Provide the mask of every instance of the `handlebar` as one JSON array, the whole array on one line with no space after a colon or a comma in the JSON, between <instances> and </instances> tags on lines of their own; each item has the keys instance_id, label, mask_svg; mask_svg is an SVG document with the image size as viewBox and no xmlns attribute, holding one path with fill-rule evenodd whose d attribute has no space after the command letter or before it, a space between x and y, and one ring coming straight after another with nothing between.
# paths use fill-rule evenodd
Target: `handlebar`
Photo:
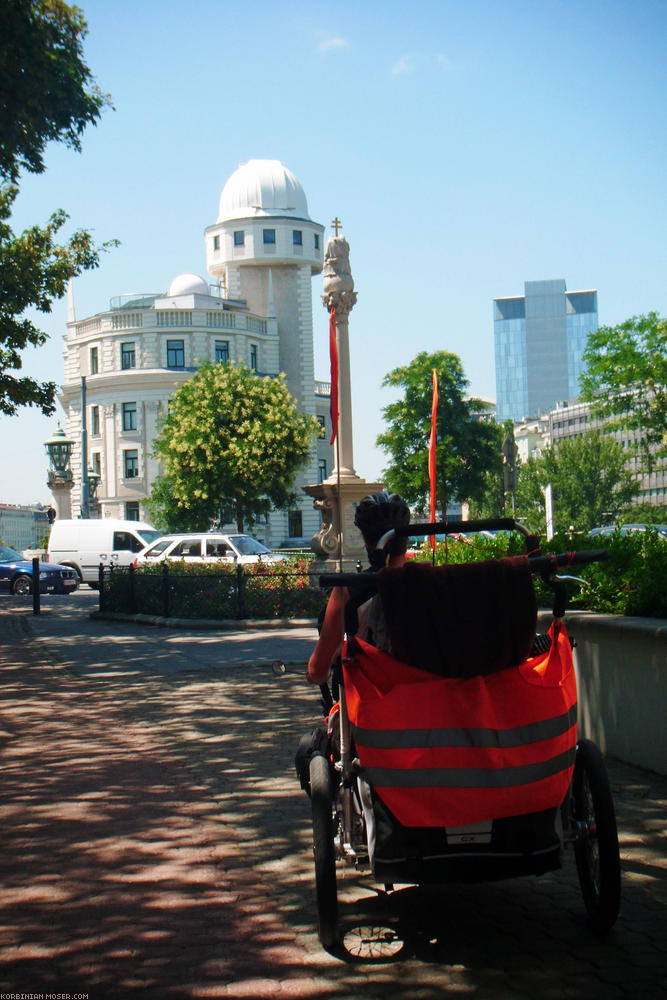
<instances>
[{"instance_id":1,"label":"handlebar","mask_svg":"<svg viewBox=\"0 0 667 1000\"><path fill-rule=\"evenodd\" d=\"M494 519L482 519L463 521L443 521L424 524L412 524L394 529L396 535L400 537L419 536L428 536L434 534L450 534L471 533L481 531L508 531L517 530L527 534L527 529L512 518L498 518Z\"/></svg>"},{"instance_id":2,"label":"handlebar","mask_svg":"<svg viewBox=\"0 0 667 1000\"><path fill-rule=\"evenodd\" d=\"M577 552L567 552L554 555L528 556L531 572L544 577L552 576L559 567L585 564L597 561L605 561L609 555L608 550L604 549L584 550ZM373 572L363 573L326 573L319 576L320 587L325 588L340 586L351 588L367 587L372 586L378 574Z\"/></svg>"},{"instance_id":3,"label":"handlebar","mask_svg":"<svg viewBox=\"0 0 667 1000\"><path fill-rule=\"evenodd\" d=\"M609 558L609 552L605 549L598 549L594 550L583 550L575 552L568 552L555 555L542 555L529 557L531 572L541 575L549 575L560 567L576 565L582 565L598 561L603 561Z\"/></svg>"}]
</instances>

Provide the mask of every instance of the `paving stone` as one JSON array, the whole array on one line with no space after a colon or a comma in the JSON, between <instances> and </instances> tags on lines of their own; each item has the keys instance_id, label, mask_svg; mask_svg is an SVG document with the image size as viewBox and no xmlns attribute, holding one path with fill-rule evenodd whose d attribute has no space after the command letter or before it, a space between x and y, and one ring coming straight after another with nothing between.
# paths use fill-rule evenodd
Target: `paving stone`
<instances>
[{"instance_id":1,"label":"paving stone","mask_svg":"<svg viewBox=\"0 0 667 1000\"><path fill-rule=\"evenodd\" d=\"M173 630L89 620L79 596L54 602L40 619L0 603L0 765L2 772L0 879L0 989L6 992L53 990L90 993L91 1000L189 1000L196 997L435 1000L451 995L486 1000L616 1000L649 1000L665 995L664 954L667 889L664 850L667 779L609 760L626 873L621 915L611 936L600 940L588 930L572 857L561 871L538 879L427 890L402 888L387 896L351 869L340 871L339 888L343 929L366 922L391 926L404 945L395 960L374 964L344 960L321 950L315 931L313 867L308 800L299 789L292 764L296 742L317 720L317 700L303 682L302 671L276 679L269 669L276 637L255 638L255 665L225 664L225 643L190 629L187 644ZM194 649L197 653L197 675L187 672ZM264 641L265 664L256 652Z\"/></svg>"}]
</instances>

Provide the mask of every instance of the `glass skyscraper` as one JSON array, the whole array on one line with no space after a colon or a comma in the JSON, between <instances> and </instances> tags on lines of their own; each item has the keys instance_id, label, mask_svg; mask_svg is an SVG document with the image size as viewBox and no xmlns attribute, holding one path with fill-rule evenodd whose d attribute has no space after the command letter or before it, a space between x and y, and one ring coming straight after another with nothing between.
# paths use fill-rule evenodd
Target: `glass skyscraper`
<instances>
[{"instance_id":1,"label":"glass skyscraper","mask_svg":"<svg viewBox=\"0 0 667 1000\"><path fill-rule=\"evenodd\" d=\"M583 369L583 354L589 332L598 328L597 294L596 290L568 292L564 279L524 282L525 296L494 299L494 326L497 420L532 418L550 412L558 402L574 399L579 393L579 378Z\"/></svg>"}]
</instances>

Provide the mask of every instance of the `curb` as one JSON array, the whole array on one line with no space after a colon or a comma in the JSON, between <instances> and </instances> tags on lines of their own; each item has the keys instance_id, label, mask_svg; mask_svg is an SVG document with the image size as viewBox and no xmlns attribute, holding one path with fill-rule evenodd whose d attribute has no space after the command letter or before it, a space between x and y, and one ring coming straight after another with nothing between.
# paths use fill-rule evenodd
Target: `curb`
<instances>
[{"instance_id":1,"label":"curb","mask_svg":"<svg viewBox=\"0 0 667 1000\"><path fill-rule=\"evenodd\" d=\"M237 631L275 630L305 628L317 628L317 621L313 619L280 619L258 620L247 619L233 620L195 619L175 618L142 614L129 614L118 612L94 611L90 613L90 619L124 622L130 622L166 628L182 628L206 630Z\"/></svg>"}]
</instances>

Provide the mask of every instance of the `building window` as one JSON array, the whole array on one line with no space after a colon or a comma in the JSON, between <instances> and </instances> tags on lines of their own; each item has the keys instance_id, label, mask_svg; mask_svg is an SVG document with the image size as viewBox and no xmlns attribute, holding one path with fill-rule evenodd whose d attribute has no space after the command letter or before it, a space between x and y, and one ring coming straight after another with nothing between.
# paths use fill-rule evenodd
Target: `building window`
<instances>
[{"instance_id":1,"label":"building window","mask_svg":"<svg viewBox=\"0 0 667 1000\"><path fill-rule=\"evenodd\" d=\"M123 451L124 471L124 478L128 479L133 478L137 478L139 474L138 461L138 451L134 449Z\"/></svg>"},{"instance_id":2,"label":"building window","mask_svg":"<svg viewBox=\"0 0 667 1000\"><path fill-rule=\"evenodd\" d=\"M92 347L90 350L90 374L93 375L97 374L99 370L98 351L98 347Z\"/></svg>"},{"instance_id":3,"label":"building window","mask_svg":"<svg viewBox=\"0 0 667 1000\"><path fill-rule=\"evenodd\" d=\"M123 431L133 431L137 429L137 406L136 402L128 402L122 404L122 425Z\"/></svg>"},{"instance_id":4,"label":"building window","mask_svg":"<svg viewBox=\"0 0 667 1000\"><path fill-rule=\"evenodd\" d=\"M234 247L240 247L244 246L245 241L244 236L245 236L244 231L234 231Z\"/></svg>"},{"instance_id":5,"label":"building window","mask_svg":"<svg viewBox=\"0 0 667 1000\"><path fill-rule=\"evenodd\" d=\"M99 436L100 432L99 406L95 405L91 407L91 434L94 436Z\"/></svg>"},{"instance_id":6,"label":"building window","mask_svg":"<svg viewBox=\"0 0 667 1000\"><path fill-rule=\"evenodd\" d=\"M288 536L291 538L299 538L303 536L302 515L302 510L293 510L288 512Z\"/></svg>"},{"instance_id":7,"label":"building window","mask_svg":"<svg viewBox=\"0 0 667 1000\"><path fill-rule=\"evenodd\" d=\"M293 233L293 245L301 247L303 244L302 231L294 230Z\"/></svg>"},{"instance_id":8,"label":"building window","mask_svg":"<svg viewBox=\"0 0 667 1000\"><path fill-rule=\"evenodd\" d=\"M326 459L318 459L318 467L319 483L323 483L327 476L327 464Z\"/></svg>"},{"instance_id":9,"label":"building window","mask_svg":"<svg viewBox=\"0 0 667 1000\"><path fill-rule=\"evenodd\" d=\"M228 363L229 359L229 341L215 341L215 360L216 362Z\"/></svg>"},{"instance_id":10,"label":"building window","mask_svg":"<svg viewBox=\"0 0 667 1000\"><path fill-rule=\"evenodd\" d=\"M314 234L314 249L319 252L320 246L320 241L319 234Z\"/></svg>"},{"instance_id":11,"label":"building window","mask_svg":"<svg viewBox=\"0 0 667 1000\"><path fill-rule=\"evenodd\" d=\"M256 344L250 344L250 368L253 372L258 370L258 348Z\"/></svg>"},{"instance_id":12,"label":"building window","mask_svg":"<svg viewBox=\"0 0 667 1000\"><path fill-rule=\"evenodd\" d=\"M135 357L135 342L127 342L121 344L121 369L125 370L134 368L136 366Z\"/></svg>"},{"instance_id":13,"label":"building window","mask_svg":"<svg viewBox=\"0 0 667 1000\"><path fill-rule=\"evenodd\" d=\"M214 251L218 251L220 248L220 239L219 235L215 235L213 238L213 247Z\"/></svg>"},{"instance_id":14,"label":"building window","mask_svg":"<svg viewBox=\"0 0 667 1000\"><path fill-rule=\"evenodd\" d=\"M120 345L120 367L124 369L136 367L136 355L134 349L134 341L129 341L128 343Z\"/></svg>"},{"instance_id":15,"label":"building window","mask_svg":"<svg viewBox=\"0 0 667 1000\"><path fill-rule=\"evenodd\" d=\"M129 521L139 521L140 518L139 513L139 501L127 501L125 504L125 519Z\"/></svg>"},{"instance_id":16,"label":"building window","mask_svg":"<svg viewBox=\"0 0 667 1000\"><path fill-rule=\"evenodd\" d=\"M263 229L263 241L264 245L276 245L276 229Z\"/></svg>"},{"instance_id":17,"label":"building window","mask_svg":"<svg viewBox=\"0 0 667 1000\"><path fill-rule=\"evenodd\" d=\"M317 415L317 420L320 426L318 433L318 438L323 439L326 437L326 419L324 415Z\"/></svg>"},{"instance_id":18,"label":"building window","mask_svg":"<svg viewBox=\"0 0 667 1000\"><path fill-rule=\"evenodd\" d=\"M174 369L183 369L185 366L184 351L184 340L167 340L167 367Z\"/></svg>"},{"instance_id":19,"label":"building window","mask_svg":"<svg viewBox=\"0 0 667 1000\"><path fill-rule=\"evenodd\" d=\"M101 452L92 452L91 459L92 467L96 474L101 477Z\"/></svg>"}]
</instances>

